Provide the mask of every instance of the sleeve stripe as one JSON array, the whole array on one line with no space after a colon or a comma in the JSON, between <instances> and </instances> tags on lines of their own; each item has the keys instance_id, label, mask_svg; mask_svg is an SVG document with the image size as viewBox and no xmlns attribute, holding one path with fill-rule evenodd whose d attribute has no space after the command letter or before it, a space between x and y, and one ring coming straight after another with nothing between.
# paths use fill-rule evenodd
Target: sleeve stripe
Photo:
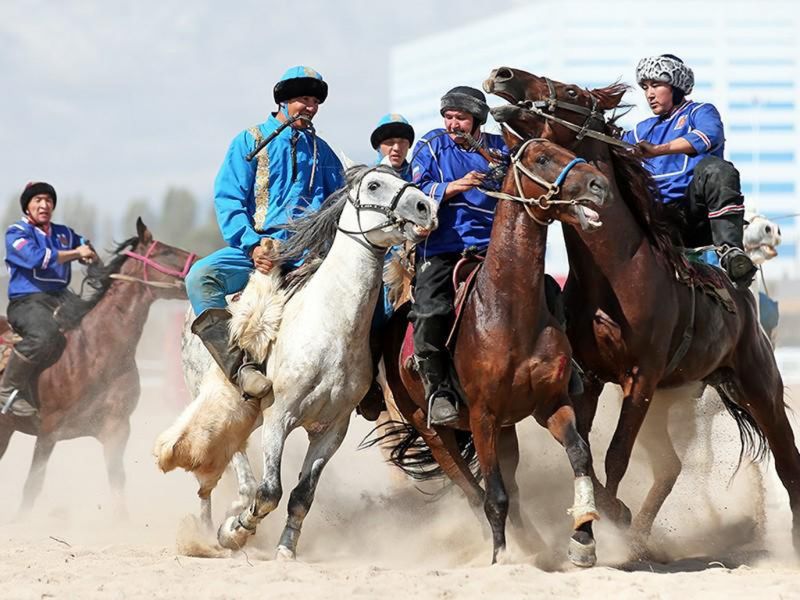
<instances>
[{"instance_id":1,"label":"sleeve stripe","mask_svg":"<svg viewBox=\"0 0 800 600\"><path fill-rule=\"evenodd\" d=\"M699 130L696 129L691 132L697 134L698 137L706 144L707 148L711 148L711 144L710 140L706 134Z\"/></svg>"},{"instance_id":2,"label":"sleeve stripe","mask_svg":"<svg viewBox=\"0 0 800 600\"><path fill-rule=\"evenodd\" d=\"M45 255L42 264L42 268L45 269L47 268L50 261L51 255L52 254L50 248L46 248L45 251Z\"/></svg>"},{"instance_id":3,"label":"sleeve stripe","mask_svg":"<svg viewBox=\"0 0 800 600\"><path fill-rule=\"evenodd\" d=\"M738 205L730 205L722 208L716 211L710 211L708 214L710 219L716 218L730 213L743 212L745 211L745 206L742 204Z\"/></svg>"}]
</instances>

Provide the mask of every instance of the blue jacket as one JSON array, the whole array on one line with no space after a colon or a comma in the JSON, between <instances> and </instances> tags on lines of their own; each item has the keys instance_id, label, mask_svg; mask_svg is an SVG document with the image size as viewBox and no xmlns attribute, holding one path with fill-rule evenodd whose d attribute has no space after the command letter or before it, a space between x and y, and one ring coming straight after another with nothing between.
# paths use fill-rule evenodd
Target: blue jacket
<instances>
[{"instance_id":1,"label":"blue jacket","mask_svg":"<svg viewBox=\"0 0 800 600\"><path fill-rule=\"evenodd\" d=\"M82 238L67 226L50 223L49 233L31 223L26 219L22 219L9 227L6 232L6 262L10 275L8 290L9 299L13 299L40 292L49 292L62 290L68 286L71 278L71 267L69 261L58 265L57 256L59 251L75 249L82 244Z\"/></svg>"},{"instance_id":2,"label":"blue jacket","mask_svg":"<svg viewBox=\"0 0 800 600\"><path fill-rule=\"evenodd\" d=\"M413 180L421 190L439 205L438 212L439 226L422 245L421 251L427 256L461 251L472 246L483 250L489 243L496 201L475 188L443 201L447 184L461 178L471 171L488 172L488 163L478 152L463 149L446 134L440 135L445 130L436 129L423 136L416 145L413 155L412 166ZM479 142L487 149L500 150L504 155L509 153L500 135L482 133Z\"/></svg>"},{"instance_id":3,"label":"blue jacket","mask_svg":"<svg viewBox=\"0 0 800 600\"><path fill-rule=\"evenodd\" d=\"M244 130L232 140L215 182L215 211L222 236L229 246L240 249L248 254L266 236L285 240L287 232L278 228L290 219L300 217L305 210L317 210L328 195L345 184L342 165L327 143L316 136L316 158L314 154L314 137L309 131L287 127L260 152L267 153L268 160L256 158L246 161L246 155L254 149L256 142L252 130ZM265 122L257 126L261 136L266 137L282 123L273 115ZM258 164L264 165L256 183ZM266 184L266 191L257 195L258 188ZM296 139L296 147L293 153L292 142L293 135Z\"/></svg>"},{"instance_id":4,"label":"blue jacket","mask_svg":"<svg viewBox=\"0 0 800 600\"><path fill-rule=\"evenodd\" d=\"M412 176L411 165L405 160L399 169L394 169L401 178L408 182L412 182ZM381 155L380 154L374 165L380 165L387 166L393 168L388 158L384 156Z\"/></svg>"},{"instance_id":5,"label":"blue jacket","mask_svg":"<svg viewBox=\"0 0 800 600\"><path fill-rule=\"evenodd\" d=\"M658 186L662 203L682 202L686 197L695 166L708 154L722 158L724 153L724 130L719 112L712 104L687 101L667 118L657 116L645 120L636 125L634 129L625 133L623 138L626 142L634 144L640 141L646 141L655 144L663 144L679 138L684 138L689 141L696 151L696 155L674 154L655 157L644 161L644 165L653 176Z\"/></svg>"}]
</instances>

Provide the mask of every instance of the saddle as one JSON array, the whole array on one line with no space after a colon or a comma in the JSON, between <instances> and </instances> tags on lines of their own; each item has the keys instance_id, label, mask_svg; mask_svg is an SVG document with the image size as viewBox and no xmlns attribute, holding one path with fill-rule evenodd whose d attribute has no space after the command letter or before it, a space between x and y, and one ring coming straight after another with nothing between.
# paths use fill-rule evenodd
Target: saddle
<instances>
[{"instance_id":1,"label":"saddle","mask_svg":"<svg viewBox=\"0 0 800 600\"><path fill-rule=\"evenodd\" d=\"M676 278L681 282L691 287L695 287L730 313L737 314L736 305L730 293L730 280L724 270L705 261L703 257L705 249L682 248L681 256L682 260L676 265Z\"/></svg>"}]
</instances>

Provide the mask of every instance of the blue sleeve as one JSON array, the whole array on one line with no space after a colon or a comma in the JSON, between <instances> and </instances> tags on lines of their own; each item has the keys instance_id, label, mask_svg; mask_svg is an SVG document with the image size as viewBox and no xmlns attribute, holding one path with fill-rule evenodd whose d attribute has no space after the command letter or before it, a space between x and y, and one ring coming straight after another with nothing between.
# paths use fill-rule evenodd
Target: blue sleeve
<instances>
[{"instance_id":1,"label":"blue sleeve","mask_svg":"<svg viewBox=\"0 0 800 600\"><path fill-rule=\"evenodd\" d=\"M10 263L25 269L30 269L39 268L44 269L57 260L57 256L48 248L39 246L32 237L32 231L19 229L18 227L12 226L6 231L6 260Z\"/></svg>"},{"instance_id":2,"label":"blue sleeve","mask_svg":"<svg viewBox=\"0 0 800 600\"><path fill-rule=\"evenodd\" d=\"M320 165L322 169L324 195L323 200L331 194L341 188L345 185L344 170L340 160L330 148L326 145L325 159L324 164Z\"/></svg>"},{"instance_id":3,"label":"blue sleeve","mask_svg":"<svg viewBox=\"0 0 800 600\"><path fill-rule=\"evenodd\" d=\"M70 228L68 228L71 234L71 238L72 242L70 249L75 249L88 241L74 230Z\"/></svg>"},{"instance_id":4,"label":"blue sleeve","mask_svg":"<svg viewBox=\"0 0 800 600\"><path fill-rule=\"evenodd\" d=\"M630 130L624 132L622 136L622 141L623 141L634 146L637 142L635 128Z\"/></svg>"},{"instance_id":5,"label":"blue sleeve","mask_svg":"<svg viewBox=\"0 0 800 600\"><path fill-rule=\"evenodd\" d=\"M692 130L685 137L690 143L698 154L705 154L718 147L724 142L724 130L720 115L716 108L710 104L702 104L692 113L691 118Z\"/></svg>"},{"instance_id":6,"label":"blue sleeve","mask_svg":"<svg viewBox=\"0 0 800 600\"><path fill-rule=\"evenodd\" d=\"M417 145L414 152L412 164L412 179L414 183L438 205L442 202L447 186L447 182L442 181L443 177L435 158L432 153L430 144L422 139Z\"/></svg>"},{"instance_id":7,"label":"blue sleeve","mask_svg":"<svg viewBox=\"0 0 800 600\"><path fill-rule=\"evenodd\" d=\"M231 247L238 248L248 253L260 242L261 237L254 229L247 207L247 201L253 190L256 172L256 160L247 161L246 155L255 144L248 132L242 132L232 141L215 181L215 212L222 237Z\"/></svg>"}]
</instances>

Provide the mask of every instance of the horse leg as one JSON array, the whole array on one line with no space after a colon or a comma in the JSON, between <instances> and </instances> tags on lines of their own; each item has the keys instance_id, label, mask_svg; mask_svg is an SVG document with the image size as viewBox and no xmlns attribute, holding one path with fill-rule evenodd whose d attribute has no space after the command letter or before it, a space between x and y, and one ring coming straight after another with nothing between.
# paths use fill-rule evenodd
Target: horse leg
<instances>
[{"instance_id":1,"label":"horse leg","mask_svg":"<svg viewBox=\"0 0 800 600\"><path fill-rule=\"evenodd\" d=\"M249 507L237 514L227 518L220 527L217 534L219 544L227 549L237 550L244 546L250 536L254 535L258 524L277 507L282 495L281 478L281 463L286 438L289 432L283 414L278 414L279 411L271 411L265 418L262 431L262 450L264 458L263 478Z\"/></svg>"},{"instance_id":2,"label":"horse leg","mask_svg":"<svg viewBox=\"0 0 800 600\"><path fill-rule=\"evenodd\" d=\"M232 505L229 511L229 515L240 512L254 500L257 488L257 482L254 476L248 457L244 451L237 451L233 456L230 464L235 474L238 485L238 498Z\"/></svg>"},{"instance_id":3,"label":"horse leg","mask_svg":"<svg viewBox=\"0 0 800 600\"><path fill-rule=\"evenodd\" d=\"M471 407L470 414L470 424L474 438L479 461L486 488L484 506L484 510L492 531L493 543L492 564L497 562L498 556L502 556L506 548L505 526L509 505L509 501L501 473L497 448L499 429L495 416L490 414L484 407Z\"/></svg>"},{"instance_id":4,"label":"horse leg","mask_svg":"<svg viewBox=\"0 0 800 600\"><path fill-rule=\"evenodd\" d=\"M599 518L595 504L593 486L590 474L592 467L592 458L587 444L577 431L575 414L568 397L564 397L551 414L546 416L535 411L534 416L539 423L546 427L551 434L565 449L575 476L574 485L574 502L568 512L573 518L573 533L569 542L568 557L572 563L580 567L592 567L596 562L596 545L593 535L592 522Z\"/></svg>"},{"instance_id":5,"label":"horse leg","mask_svg":"<svg viewBox=\"0 0 800 600\"><path fill-rule=\"evenodd\" d=\"M507 484L509 499L509 521L520 546L525 553L531 555L536 553L545 547L544 541L532 521L522 512L519 489L516 479L516 474L519 463L519 443L515 426L501 428L498 440L498 452L503 479Z\"/></svg>"},{"instance_id":6,"label":"horse leg","mask_svg":"<svg viewBox=\"0 0 800 600\"><path fill-rule=\"evenodd\" d=\"M278 559L295 560L298 540L300 535L303 522L309 511L314 498L315 491L322 471L341 444L347 432L349 421L349 414L337 423L333 423L323 432L319 434L309 435L310 443L304 461L297 486L291 492L288 504L288 517L275 554Z\"/></svg>"},{"instance_id":7,"label":"horse leg","mask_svg":"<svg viewBox=\"0 0 800 600\"><path fill-rule=\"evenodd\" d=\"M130 434L130 422L126 419L118 423L114 430L99 437L103 447L108 479L112 495L112 504L116 515L127 519L128 513L124 498L124 491L126 479L124 464L124 454Z\"/></svg>"},{"instance_id":8,"label":"horse leg","mask_svg":"<svg viewBox=\"0 0 800 600\"><path fill-rule=\"evenodd\" d=\"M47 436L41 436L36 439L33 456L28 475L24 486L22 503L19 510L19 515L23 516L31 511L42 489L46 472L46 467L55 445L55 440Z\"/></svg>"}]
</instances>

